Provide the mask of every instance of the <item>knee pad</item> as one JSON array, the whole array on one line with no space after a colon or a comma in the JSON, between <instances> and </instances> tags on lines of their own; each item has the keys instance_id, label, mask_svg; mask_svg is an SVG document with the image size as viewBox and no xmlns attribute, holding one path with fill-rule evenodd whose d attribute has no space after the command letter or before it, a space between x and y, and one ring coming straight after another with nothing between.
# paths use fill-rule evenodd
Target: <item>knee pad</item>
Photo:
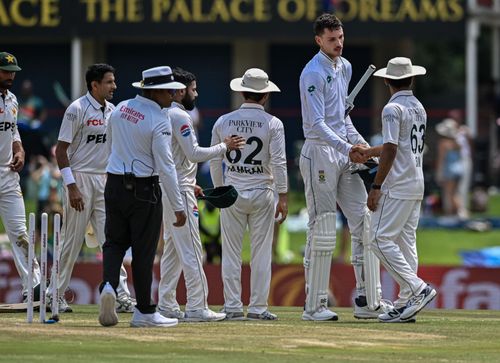
<instances>
[{"instance_id":1,"label":"knee pad","mask_svg":"<svg viewBox=\"0 0 500 363\"><path fill-rule=\"evenodd\" d=\"M316 219L313 229L308 254L304 259L304 266L306 270L306 299L305 310L308 312L316 312L320 306L327 307L330 271L332 256L335 247L336 229L336 218L335 213L330 212L319 215Z\"/></svg>"}]
</instances>

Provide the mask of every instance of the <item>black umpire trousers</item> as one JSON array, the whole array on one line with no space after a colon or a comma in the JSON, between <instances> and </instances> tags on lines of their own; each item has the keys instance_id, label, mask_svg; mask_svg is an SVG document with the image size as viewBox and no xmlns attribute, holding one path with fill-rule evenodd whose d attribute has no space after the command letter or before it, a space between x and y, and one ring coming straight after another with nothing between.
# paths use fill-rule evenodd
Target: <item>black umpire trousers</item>
<instances>
[{"instance_id":1,"label":"black umpire trousers","mask_svg":"<svg viewBox=\"0 0 500 363\"><path fill-rule=\"evenodd\" d=\"M106 213L105 232L106 240L103 246L103 282L109 282L115 291L119 283L121 263L128 248L132 248L132 266L133 282L137 303L136 307L143 315L156 312L156 306L151 303L151 290L154 259L160 234L162 219L162 212L161 191L157 176L142 178L129 177L125 180L123 175L108 174L105 190L105 203Z\"/></svg>"}]
</instances>

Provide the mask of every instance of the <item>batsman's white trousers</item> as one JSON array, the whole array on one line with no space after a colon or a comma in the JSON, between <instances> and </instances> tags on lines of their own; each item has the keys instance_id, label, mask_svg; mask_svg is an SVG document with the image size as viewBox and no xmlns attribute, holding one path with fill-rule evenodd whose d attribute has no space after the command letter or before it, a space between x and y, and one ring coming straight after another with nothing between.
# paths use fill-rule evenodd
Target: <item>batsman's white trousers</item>
<instances>
[{"instance_id":1,"label":"batsman's white trousers","mask_svg":"<svg viewBox=\"0 0 500 363\"><path fill-rule=\"evenodd\" d=\"M351 235L352 264L355 271L357 296L366 295L363 277L363 227L364 217L368 210L366 206L367 195L365 187L360 177L356 174L351 174L349 158L322 141L306 140L301 152L299 166L304 183L306 202L309 217L307 233L306 256L310 250L313 229L317 216L330 212L336 213L338 203L347 219Z\"/></svg>"},{"instance_id":2,"label":"batsman's white trousers","mask_svg":"<svg viewBox=\"0 0 500 363\"><path fill-rule=\"evenodd\" d=\"M224 288L224 307L227 312L243 312L243 305L241 298L241 268L242 260L241 256L244 233L248 226L250 236L251 258L250 265L251 269L250 292L250 299L247 312L260 314L267 310L271 276L272 246L273 234L275 221L274 216L275 210L274 193L272 189L255 189L251 190L238 190L239 196L235 203L229 208L221 209L222 255L222 276Z\"/></svg>"},{"instance_id":3,"label":"batsman's white trousers","mask_svg":"<svg viewBox=\"0 0 500 363\"><path fill-rule=\"evenodd\" d=\"M104 191L106 180L106 174L96 174L73 172L74 177L83 199L84 203L84 210L79 212L72 208L70 204L67 186L63 187L63 211L61 231L60 277L58 286L61 294L66 290L70 283L72 272L75 264L83 245L87 226L90 222L97 240L101 249L105 241L105 236L104 229L106 216L105 214ZM130 296L130 292L127 285L127 274L125 269L122 264L120 282L117 290L118 296L126 295ZM48 291L50 294L52 287L52 280Z\"/></svg>"},{"instance_id":4,"label":"batsman's white trousers","mask_svg":"<svg viewBox=\"0 0 500 363\"><path fill-rule=\"evenodd\" d=\"M184 208L187 218L185 225L181 227L172 226L177 221L174 213L164 191L163 194L164 247L160 268L161 277L159 285L159 300L158 307L162 310L176 310L180 308L176 298L176 290L181 272L183 272L186 286L187 296L186 311L203 309L207 308L208 286L206 276L203 269L203 250L199 232L199 219L197 201L193 189L181 192Z\"/></svg>"},{"instance_id":5,"label":"batsman's white trousers","mask_svg":"<svg viewBox=\"0 0 500 363\"><path fill-rule=\"evenodd\" d=\"M27 293L28 271L28 238L26 226L26 218L24 202L19 182L19 174L10 170L8 167L0 167L0 215L12 247L14 262L22 282L22 294ZM35 257L34 265L33 286L40 284L40 269L37 261Z\"/></svg>"},{"instance_id":6,"label":"batsman's white trousers","mask_svg":"<svg viewBox=\"0 0 500 363\"><path fill-rule=\"evenodd\" d=\"M372 215L371 234L371 243L372 250L377 256L386 269L397 282L400 287L399 299L395 303L396 306L403 306L413 296L418 294L426 287L426 283L417 276L418 262L418 258L416 246L416 231L419 219L421 202L420 200L405 200L390 198L388 195L382 194L376 210Z\"/></svg>"}]
</instances>

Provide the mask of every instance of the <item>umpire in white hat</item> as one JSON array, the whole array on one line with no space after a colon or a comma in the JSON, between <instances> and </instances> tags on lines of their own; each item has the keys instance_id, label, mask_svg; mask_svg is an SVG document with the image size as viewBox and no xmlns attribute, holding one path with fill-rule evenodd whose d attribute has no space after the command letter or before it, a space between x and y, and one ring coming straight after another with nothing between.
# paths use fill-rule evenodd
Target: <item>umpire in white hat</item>
<instances>
[{"instance_id":1,"label":"umpire in white hat","mask_svg":"<svg viewBox=\"0 0 500 363\"><path fill-rule=\"evenodd\" d=\"M176 90L184 89L185 85L175 81L170 67L162 66L142 71L142 81L133 83L134 87L142 90L142 94L120 103L110 117L108 127L108 134L111 140L111 153L107 168L108 177L105 189L106 223L105 227L106 241L103 247L103 282L101 289L99 323L104 326L116 325L119 321L114 308L116 297L115 291L119 280L121 264L127 248L132 247L132 271L137 303L130 325L134 327L169 327L177 324L177 319L168 319L156 312L156 306L151 303L152 269L162 222L162 199L159 179L166 185L165 191L176 217L175 226L183 226L186 220L175 168L170 149L172 131L168 116L161 112L162 108L169 107Z\"/></svg>"}]
</instances>

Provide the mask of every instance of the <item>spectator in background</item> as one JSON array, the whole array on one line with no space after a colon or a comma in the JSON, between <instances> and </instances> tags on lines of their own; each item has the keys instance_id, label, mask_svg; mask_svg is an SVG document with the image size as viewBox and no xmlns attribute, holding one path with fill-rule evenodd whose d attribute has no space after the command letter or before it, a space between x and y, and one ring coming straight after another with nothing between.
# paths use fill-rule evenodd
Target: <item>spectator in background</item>
<instances>
[{"instance_id":1,"label":"spectator in background","mask_svg":"<svg viewBox=\"0 0 500 363\"><path fill-rule=\"evenodd\" d=\"M21 85L19 100L18 126L19 132L24 144L28 145L25 158L26 162L23 168L20 172L20 183L23 193L29 198L36 198L36 189L33 185L28 183L30 172L41 156L46 160L50 157L48 148L44 143L40 128L41 124L45 121L47 114L43 100L34 94L32 81L26 78Z\"/></svg>"},{"instance_id":2,"label":"spectator in background","mask_svg":"<svg viewBox=\"0 0 500 363\"><path fill-rule=\"evenodd\" d=\"M463 175L464 171L459 144L457 143L458 125L454 119L448 118L437 124L435 128L440 137L438 141L438 151L436 169L436 181L441 186L442 204L444 215L457 215L460 208L460 199L458 193L458 184Z\"/></svg>"},{"instance_id":3,"label":"spectator in background","mask_svg":"<svg viewBox=\"0 0 500 363\"><path fill-rule=\"evenodd\" d=\"M40 215L45 212L50 213L55 212L59 213L62 209L60 204L61 200L59 193L61 182L61 175L55 159L55 146L51 150L51 156L49 160L42 155L38 155L31 160L29 168L30 170L30 176L37 187L37 215Z\"/></svg>"},{"instance_id":4,"label":"spectator in background","mask_svg":"<svg viewBox=\"0 0 500 363\"><path fill-rule=\"evenodd\" d=\"M27 79L22 82L20 95L19 100L19 122L29 125L30 129L35 129L39 128L41 124L45 121L47 114L43 100L39 97L34 94L34 89L32 81Z\"/></svg>"},{"instance_id":5,"label":"spectator in background","mask_svg":"<svg viewBox=\"0 0 500 363\"><path fill-rule=\"evenodd\" d=\"M472 157L473 149L473 143L472 134L468 126L463 124L463 115L461 110L451 110L449 113L449 117L457 122L458 129L457 130L456 141L459 146L463 170L463 172L458 184L458 197L460 201L458 212L458 216L462 219L467 219L469 216L469 196L471 185L473 170L473 161Z\"/></svg>"}]
</instances>

